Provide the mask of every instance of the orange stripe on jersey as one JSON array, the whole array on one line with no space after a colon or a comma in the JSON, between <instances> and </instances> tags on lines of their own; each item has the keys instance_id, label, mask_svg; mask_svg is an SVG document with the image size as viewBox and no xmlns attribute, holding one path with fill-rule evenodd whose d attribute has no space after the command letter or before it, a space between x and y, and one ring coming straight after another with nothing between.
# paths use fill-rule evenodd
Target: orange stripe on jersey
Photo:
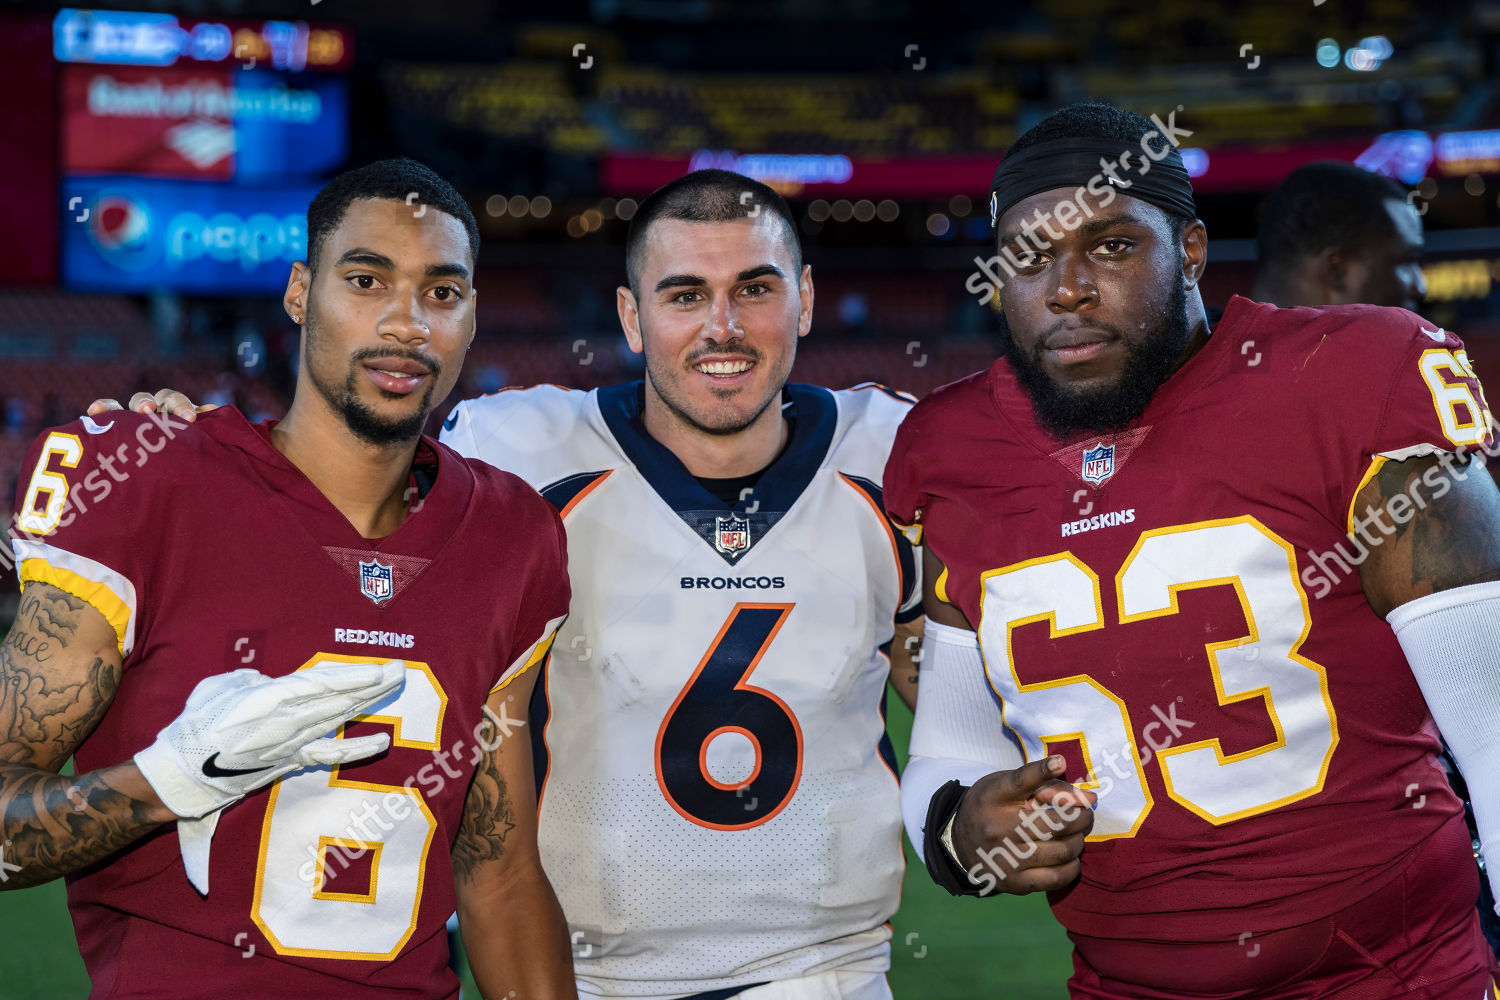
<instances>
[{"instance_id":1,"label":"orange stripe on jersey","mask_svg":"<svg viewBox=\"0 0 1500 1000\"><path fill-rule=\"evenodd\" d=\"M899 400L914 405L918 399L912 394L902 390L895 389L877 381L868 381L850 387L848 391L864 391L874 389L882 392Z\"/></svg>"},{"instance_id":2,"label":"orange stripe on jersey","mask_svg":"<svg viewBox=\"0 0 1500 1000\"><path fill-rule=\"evenodd\" d=\"M905 595L906 591L904 575L900 553L890 521L876 504L872 497L846 474L840 473L840 478L848 484L871 508L875 513L878 521L883 528L890 543L898 575L898 595ZM898 598L898 605L902 600Z\"/></svg>"},{"instance_id":3,"label":"orange stripe on jersey","mask_svg":"<svg viewBox=\"0 0 1500 1000\"><path fill-rule=\"evenodd\" d=\"M606 470L581 490L563 507L559 513L560 518L565 520L574 507L611 475L614 470Z\"/></svg>"}]
</instances>

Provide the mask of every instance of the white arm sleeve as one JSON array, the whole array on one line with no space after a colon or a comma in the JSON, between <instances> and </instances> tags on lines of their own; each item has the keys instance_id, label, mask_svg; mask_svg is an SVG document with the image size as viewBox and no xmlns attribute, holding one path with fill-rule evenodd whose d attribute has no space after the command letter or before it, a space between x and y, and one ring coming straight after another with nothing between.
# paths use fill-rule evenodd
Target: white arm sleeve
<instances>
[{"instance_id":1,"label":"white arm sleeve","mask_svg":"<svg viewBox=\"0 0 1500 1000\"><path fill-rule=\"evenodd\" d=\"M1436 592L1401 605L1387 615L1433 716L1468 785L1491 887L1500 899L1500 817L1500 582L1487 582Z\"/></svg>"},{"instance_id":2,"label":"white arm sleeve","mask_svg":"<svg viewBox=\"0 0 1500 1000\"><path fill-rule=\"evenodd\" d=\"M1019 748L1007 735L999 702L986 678L975 632L927 619L925 623L918 700L910 743L910 758L901 780L902 811L907 832L918 855L923 855L923 830L931 798L939 788L954 778L967 786L993 771L1015 769L1025 763Z\"/></svg>"}]
</instances>

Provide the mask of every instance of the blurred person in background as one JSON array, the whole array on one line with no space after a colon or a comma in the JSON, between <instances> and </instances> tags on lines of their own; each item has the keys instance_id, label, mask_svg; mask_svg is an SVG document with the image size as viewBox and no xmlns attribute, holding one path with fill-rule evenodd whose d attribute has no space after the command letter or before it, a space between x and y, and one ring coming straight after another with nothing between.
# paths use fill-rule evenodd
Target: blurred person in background
<instances>
[{"instance_id":1,"label":"blurred person in background","mask_svg":"<svg viewBox=\"0 0 1500 1000\"><path fill-rule=\"evenodd\" d=\"M1295 169L1264 201L1258 226L1256 275L1250 298L1283 307L1339 305L1361 303L1418 310L1427 290L1420 263L1424 247L1424 227L1418 210L1409 202L1406 190L1391 179L1345 162L1319 161Z\"/></svg>"}]
</instances>

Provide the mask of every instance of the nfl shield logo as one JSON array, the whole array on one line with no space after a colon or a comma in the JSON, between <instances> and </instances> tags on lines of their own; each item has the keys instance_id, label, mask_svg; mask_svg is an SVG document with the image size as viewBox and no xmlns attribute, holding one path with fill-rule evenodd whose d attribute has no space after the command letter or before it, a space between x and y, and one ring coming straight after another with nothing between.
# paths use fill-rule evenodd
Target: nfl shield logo
<instances>
[{"instance_id":1,"label":"nfl shield logo","mask_svg":"<svg viewBox=\"0 0 1500 1000\"><path fill-rule=\"evenodd\" d=\"M715 546L719 552L734 557L750 548L750 531L748 519L732 513L729 517L716 517Z\"/></svg>"},{"instance_id":2,"label":"nfl shield logo","mask_svg":"<svg viewBox=\"0 0 1500 1000\"><path fill-rule=\"evenodd\" d=\"M361 561L359 565L361 590L363 594L377 604L391 597L393 592L393 576L392 567L373 558L369 562Z\"/></svg>"},{"instance_id":3,"label":"nfl shield logo","mask_svg":"<svg viewBox=\"0 0 1500 1000\"><path fill-rule=\"evenodd\" d=\"M1094 485L1099 485L1111 477L1114 471L1114 462L1115 446L1111 444L1099 444L1085 451L1082 458L1082 479Z\"/></svg>"}]
</instances>

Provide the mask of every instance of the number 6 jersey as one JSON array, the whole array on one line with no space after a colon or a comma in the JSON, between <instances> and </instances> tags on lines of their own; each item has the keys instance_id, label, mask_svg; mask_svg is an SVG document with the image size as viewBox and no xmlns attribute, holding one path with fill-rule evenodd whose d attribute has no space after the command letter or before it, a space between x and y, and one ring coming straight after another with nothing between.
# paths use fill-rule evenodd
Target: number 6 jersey
<instances>
[{"instance_id":1,"label":"number 6 jersey","mask_svg":"<svg viewBox=\"0 0 1500 1000\"><path fill-rule=\"evenodd\" d=\"M1489 413L1459 340L1401 309L1278 309L1235 297L1204 347L1158 389L1147 410L1119 434L1058 440L1045 435L1007 361L938 391L918 405L900 430L885 477L887 509L899 523L922 526L922 540L947 567L936 589L976 626L988 681L1027 759L1062 752L1071 777L1100 794L1079 883L1051 896L1055 913L1069 930L1091 937L1179 942L1222 941L1241 956L1246 937L1323 918L1361 899L1398 873L1416 846L1439 836L1454 880L1421 891L1478 892L1459 806L1436 759L1439 742L1425 703L1391 630L1362 596L1358 567L1383 532L1353 500L1383 463L1489 441ZM1388 526L1453 486L1433 475L1382 516ZM1250 986L1257 965L1250 961L1226 988Z\"/></svg>"},{"instance_id":2,"label":"number 6 jersey","mask_svg":"<svg viewBox=\"0 0 1500 1000\"><path fill-rule=\"evenodd\" d=\"M445 426L444 442L524 476L560 509L568 532L573 592L571 611L534 699L532 732L541 793L539 837L544 864L570 923L580 990L584 995L675 997L840 969L883 972L903 868L897 781L883 753L882 699L890 665L878 647L892 639L894 616L919 601L912 551L882 512L876 481L909 401L881 389L837 391L792 384L783 391L783 413L796 419L786 450L732 508L709 493L641 424L641 381L585 393L548 386L508 391L460 404Z\"/></svg>"},{"instance_id":3,"label":"number 6 jersey","mask_svg":"<svg viewBox=\"0 0 1500 1000\"><path fill-rule=\"evenodd\" d=\"M68 879L69 905L95 998L386 997L425 1000L457 996L458 982L447 968L445 922L456 904L449 856L478 754L524 720L524 704L489 722L481 712L488 696L540 659L568 603L566 557L560 522L550 507L521 481L424 438L417 448L409 516L383 540L366 540L270 442L268 425L251 425L232 407L200 415L196 424L128 412L77 421L39 437L23 469L16 550L20 580L53 584L90 602L114 625L125 662L121 683L102 720L76 752L79 772L127 761L180 712L198 680L244 667L276 677L319 662L406 661L403 690L343 728L349 736L391 732L389 751L351 765L302 769L224 809L213 838L208 895L199 895L185 874L172 824Z\"/></svg>"}]
</instances>

